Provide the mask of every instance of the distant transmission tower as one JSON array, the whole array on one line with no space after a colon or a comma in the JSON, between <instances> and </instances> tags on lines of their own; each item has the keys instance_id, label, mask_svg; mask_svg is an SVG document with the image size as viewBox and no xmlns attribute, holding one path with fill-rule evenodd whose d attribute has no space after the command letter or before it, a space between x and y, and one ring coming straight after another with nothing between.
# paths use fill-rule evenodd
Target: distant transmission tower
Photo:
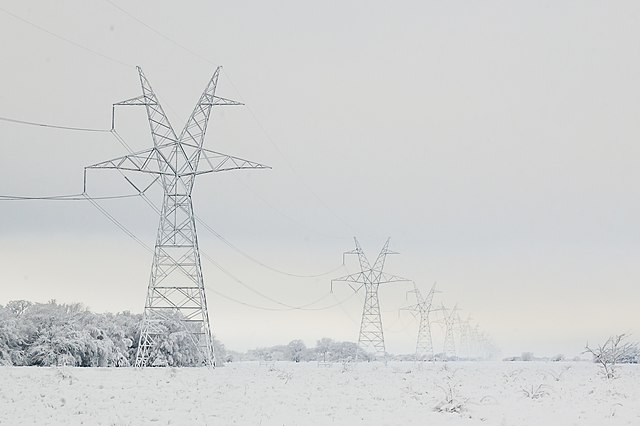
<instances>
[{"instance_id":1,"label":"distant transmission tower","mask_svg":"<svg viewBox=\"0 0 640 426\"><path fill-rule=\"evenodd\" d=\"M462 320L460 316L456 313L456 321L458 325L459 338L459 342L458 357L463 358L469 360L471 359L471 328L470 324L471 320L471 315L466 320Z\"/></svg>"},{"instance_id":2,"label":"distant transmission tower","mask_svg":"<svg viewBox=\"0 0 640 426\"><path fill-rule=\"evenodd\" d=\"M445 327L445 334L443 352L445 359L447 359L450 357L456 357L456 348L455 344L454 331L456 324L456 318L457 304L450 312L443 304L441 308L443 315L443 319Z\"/></svg>"},{"instance_id":3,"label":"distant transmission tower","mask_svg":"<svg viewBox=\"0 0 640 426\"><path fill-rule=\"evenodd\" d=\"M332 286L334 281L347 282L352 289L356 292L365 287L365 298L358 342L359 349L372 348L375 358L383 358L386 362L386 353L382 321L380 311L378 292L380 284L405 281L409 280L383 272L386 256L390 254L398 254L388 249L390 238L387 239L373 266L369 262L357 239L354 237L356 249L344 254L358 254L361 272L349 275L332 280ZM356 351L356 361L359 355Z\"/></svg>"},{"instance_id":4,"label":"distant transmission tower","mask_svg":"<svg viewBox=\"0 0 640 426\"><path fill-rule=\"evenodd\" d=\"M434 353L429 315L432 310L432 305L433 297L436 291L435 288L436 284L434 284L426 296L423 296L414 281L414 289L408 292L414 293L417 300L417 304L400 309L409 311L419 319L419 324L415 356L416 361L425 361L434 359Z\"/></svg>"},{"instance_id":5,"label":"distant transmission tower","mask_svg":"<svg viewBox=\"0 0 640 426\"><path fill-rule=\"evenodd\" d=\"M93 169L113 169L151 174L161 182L164 194L152 266L135 363L135 367L143 367L153 362L154 354L164 334L162 322L179 320L198 348L204 364L214 366L215 360L192 202L192 190L196 176L208 173L240 169L267 168L263 165L202 148L212 107L220 105L242 105L238 102L216 96L215 92L221 67L216 69L181 133L176 134L142 70L138 69L143 95L114 104L114 106L145 106L154 146L149 149L89 166Z\"/></svg>"}]
</instances>

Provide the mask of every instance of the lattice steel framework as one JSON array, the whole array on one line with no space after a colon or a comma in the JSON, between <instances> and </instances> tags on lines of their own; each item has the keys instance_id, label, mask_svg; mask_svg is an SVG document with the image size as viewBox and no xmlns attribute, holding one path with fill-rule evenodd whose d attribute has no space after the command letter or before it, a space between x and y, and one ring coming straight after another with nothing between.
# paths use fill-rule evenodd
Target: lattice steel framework
<instances>
[{"instance_id":1,"label":"lattice steel framework","mask_svg":"<svg viewBox=\"0 0 640 426\"><path fill-rule=\"evenodd\" d=\"M417 302L415 305L408 306L400 309L411 312L419 320L419 324L416 347L415 358L416 361L426 361L434 359L434 354L430 320L429 316L432 311L432 303L434 295L436 292L436 284L434 284L426 296L424 297L414 281L414 289L407 292L415 294Z\"/></svg>"},{"instance_id":2,"label":"lattice steel framework","mask_svg":"<svg viewBox=\"0 0 640 426\"><path fill-rule=\"evenodd\" d=\"M383 272L387 254L398 254L389 249L390 237L386 241L373 266L369 262L357 239L354 237L356 249L344 254L357 254L362 271L332 280L332 287L334 281L347 282L352 289L356 292L365 287L365 297L358 342L358 347L363 350L372 348L374 356L386 360L386 353L382 320L380 310L378 291L381 284L405 281L410 280Z\"/></svg>"},{"instance_id":3,"label":"lattice steel framework","mask_svg":"<svg viewBox=\"0 0 640 426\"><path fill-rule=\"evenodd\" d=\"M151 272L146 299L135 366L143 367L153 362L154 354L163 335L162 321L174 321L177 317L198 348L204 364L214 366L215 360L211 333L191 194L196 176L201 174L239 169L260 169L268 166L202 148L212 107L220 105L243 105L238 102L216 96L216 89L221 67L216 69L180 134L176 134L142 69L137 67L143 95L114 104L116 106L145 106L153 141L152 148L88 166L93 169L113 169L151 174L161 182L164 193Z\"/></svg>"}]
</instances>

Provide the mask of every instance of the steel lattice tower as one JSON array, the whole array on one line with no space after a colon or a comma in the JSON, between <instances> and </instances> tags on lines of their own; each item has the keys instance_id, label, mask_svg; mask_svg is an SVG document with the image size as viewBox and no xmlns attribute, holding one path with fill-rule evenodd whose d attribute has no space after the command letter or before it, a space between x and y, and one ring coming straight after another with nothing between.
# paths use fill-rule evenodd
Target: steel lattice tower
<instances>
[{"instance_id":1,"label":"steel lattice tower","mask_svg":"<svg viewBox=\"0 0 640 426\"><path fill-rule=\"evenodd\" d=\"M443 354L446 360L449 356L456 357L456 350L454 334L454 330L456 323L456 318L457 304L449 313L446 307L442 304L441 310L443 314L443 319L445 327L445 335L443 349Z\"/></svg>"},{"instance_id":2,"label":"steel lattice tower","mask_svg":"<svg viewBox=\"0 0 640 426\"><path fill-rule=\"evenodd\" d=\"M415 356L416 361L434 360L434 356L432 336L429 316L432 309L432 303L435 292L435 288L436 284L434 284L428 294L424 298L414 281L414 289L407 293L414 293L417 301L417 304L400 309L410 311L414 316L418 316L419 322Z\"/></svg>"},{"instance_id":3,"label":"steel lattice tower","mask_svg":"<svg viewBox=\"0 0 640 426\"><path fill-rule=\"evenodd\" d=\"M215 359L211 333L191 194L196 176L203 174L237 169L268 168L264 165L202 148L212 107L220 105L241 105L241 103L216 96L216 89L221 67L216 69L182 131L177 136L142 69L138 67L142 95L113 105L115 106L145 106L154 146L149 149L89 166L94 169L114 169L152 174L161 183L164 193L158 229L135 366L143 367L154 361L154 353L165 332L162 326L163 321L179 320L198 348L204 365L214 365Z\"/></svg>"},{"instance_id":4,"label":"steel lattice tower","mask_svg":"<svg viewBox=\"0 0 640 426\"><path fill-rule=\"evenodd\" d=\"M456 321L458 325L459 329L459 347L458 356L462 358L471 359L471 352L470 331L471 327L470 326L471 317L469 316L464 322L456 313Z\"/></svg>"},{"instance_id":5,"label":"steel lattice tower","mask_svg":"<svg viewBox=\"0 0 640 426\"><path fill-rule=\"evenodd\" d=\"M410 280L383 272L387 254L398 254L388 249L390 238L386 241L373 266L369 262L356 237L354 237L356 249L344 254L357 254L362 272L349 275L332 280L332 286L334 281L347 282L352 289L356 292L365 287L365 297L358 342L358 347L363 350L367 348L372 348L376 358L381 357L386 360L386 354L383 328L379 304L378 289L381 284Z\"/></svg>"}]
</instances>

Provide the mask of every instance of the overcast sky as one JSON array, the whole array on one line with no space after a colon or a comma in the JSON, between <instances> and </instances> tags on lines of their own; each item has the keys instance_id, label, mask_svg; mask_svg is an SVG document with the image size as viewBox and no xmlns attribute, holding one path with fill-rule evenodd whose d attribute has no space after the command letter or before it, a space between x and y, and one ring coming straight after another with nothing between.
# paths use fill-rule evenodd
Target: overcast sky
<instances>
[{"instance_id":1,"label":"overcast sky","mask_svg":"<svg viewBox=\"0 0 640 426\"><path fill-rule=\"evenodd\" d=\"M458 306L493 337L505 356L531 350L540 354L578 354L585 343L616 333L640 333L640 262L639 138L640 134L640 3L633 1L579 1L251 2L169 1L76 0L52 2L5 0L0 9L0 34L4 42L0 86L0 116L70 126L109 128L112 103L141 94L135 65L141 65L176 128L180 129L217 65L225 66L216 93L249 105L215 109L205 147L267 164L274 169L230 172L199 177L193 196L197 215L240 249L269 266L297 274L317 274L340 267L343 252L353 248L352 236L359 236L370 258L374 259L388 235L399 255L389 259L387 271L413 279L425 291L437 280L437 302ZM86 202L0 202L0 305L10 300L81 302L96 311L142 311L152 256ZM1 122L0 195L46 195L82 192L82 167L127 153L110 134L63 131ZM355 295L339 307L320 311L269 311L241 305L208 292L213 331L232 350L303 339L310 345L323 336L356 341L364 295ZM351 290L339 283L329 296L330 279L358 269L353 259L333 274L311 279L294 278L270 271L235 251L200 226L201 249L246 284L285 304L302 305L327 296L312 307L328 306L349 297ZM398 316L411 284L390 284L380 291L387 345L391 352L411 352L418 324L408 315ZM144 242L153 245L158 217L142 200L134 198L100 203ZM282 307L249 291L204 259L206 286L227 296L264 308ZM152 146L144 111L135 108L118 110L115 127L135 150ZM89 175L88 192L96 196L130 191L118 176L96 172ZM160 35L116 8L114 3L157 31Z\"/></svg>"}]
</instances>

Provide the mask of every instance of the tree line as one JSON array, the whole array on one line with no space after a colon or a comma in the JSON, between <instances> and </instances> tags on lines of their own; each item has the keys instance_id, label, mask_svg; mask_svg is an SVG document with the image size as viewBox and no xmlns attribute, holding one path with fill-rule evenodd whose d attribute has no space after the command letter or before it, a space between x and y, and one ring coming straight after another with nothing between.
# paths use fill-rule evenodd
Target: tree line
<instances>
[{"instance_id":1,"label":"tree line","mask_svg":"<svg viewBox=\"0 0 640 426\"><path fill-rule=\"evenodd\" d=\"M47 303L34 303L22 300L16 300L0 306L0 365L27 366L57 366L61 365L91 367L126 367L134 365L139 340L142 315L123 312L115 314L109 313L93 313L81 304L62 304L52 300ZM179 366L190 366L199 365L201 359L198 348L190 335L186 331L182 322L177 318L163 322L161 326L165 331L150 355L158 365ZM224 345L214 339L217 358L222 361L227 357Z\"/></svg>"}]
</instances>

